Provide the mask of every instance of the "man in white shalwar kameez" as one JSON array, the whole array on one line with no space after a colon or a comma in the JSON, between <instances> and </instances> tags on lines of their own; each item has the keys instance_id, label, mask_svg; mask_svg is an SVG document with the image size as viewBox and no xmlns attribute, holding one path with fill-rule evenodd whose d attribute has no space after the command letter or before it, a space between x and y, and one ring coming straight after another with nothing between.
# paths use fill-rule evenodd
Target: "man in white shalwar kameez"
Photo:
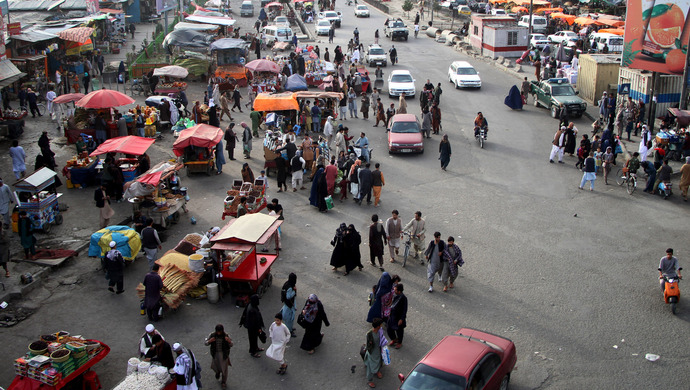
<instances>
[{"instance_id":1,"label":"man in white shalwar kameez","mask_svg":"<svg viewBox=\"0 0 690 390\"><path fill-rule=\"evenodd\" d=\"M269 329L269 336L272 342L266 352L266 356L277 361L281 364L276 373L282 375L286 373L287 365L284 356L287 344L291 340L291 335L290 331L282 321L282 313L278 312L275 316L275 320L271 325Z\"/></svg>"},{"instance_id":2,"label":"man in white shalwar kameez","mask_svg":"<svg viewBox=\"0 0 690 390\"><path fill-rule=\"evenodd\" d=\"M175 343L172 348L178 355L176 359L174 368L173 369L176 375L177 390L199 390L196 381L196 362L193 354L179 343Z\"/></svg>"}]
</instances>

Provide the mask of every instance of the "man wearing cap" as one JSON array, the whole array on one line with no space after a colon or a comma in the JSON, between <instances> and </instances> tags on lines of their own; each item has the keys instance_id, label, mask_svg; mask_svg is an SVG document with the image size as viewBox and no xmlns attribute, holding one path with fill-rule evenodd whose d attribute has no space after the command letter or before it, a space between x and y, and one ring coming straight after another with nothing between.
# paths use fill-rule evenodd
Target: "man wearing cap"
<instances>
[{"instance_id":1,"label":"man wearing cap","mask_svg":"<svg viewBox=\"0 0 690 390\"><path fill-rule=\"evenodd\" d=\"M157 254L158 250L162 249L161 241L156 230L153 226L153 219L149 217L146 221L146 227L142 229L141 234L141 238L143 249L146 255L147 260L149 264L149 269L152 269L154 265L157 258Z\"/></svg>"},{"instance_id":2,"label":"man wearing cap","mask_svg":"<svg viewBox=\"0 0 690 390\"><path fill-rule=\"evenodd\" d=\"M2 223L4 229L9 229L11 220L10 217L10 204L15 202L11 190L8 185L4 184L3 180L0 177L0 214L3 218Z\"/></svg>"},{"instance_id":3,"label":"man wearing cap","mask_svg":"<svg viewBox=\"0 0 690 390\"><path fill-rule=\"evenodd\" d=\"M175 361L174 370L176 376L177 390L197 390L198 388L197 377L200 377L201 369L193 353L179 343L175 343L173 346L173 350L177 353L177 357Z\"/></svg>"},{"instance_id":4,"label":"man wearing cap","mask_svg":"<svg viewBox=\"0 0 690 390\"><path fill-rule=\"evenodd\" d=\"M161 297L160 291L162 290L164 286L161 278L158 273L160 266L154 263L151 270L145 277L143 283L145 289L144 304L149 321L150 320L155 322L159 320L159 313Z\"/></svg>"},{"instance_id":5,"label":"man wearing cap","mask_svg":"<svg viewBox=\"0 0 690 390\"><path fill-rule=\"evenodd\" d=\"M124 292L124 286L123 273L125 264L124 259L120 251L116 247L117 245L115 241L111 241L109 245L111 249L105 256L105 268L108 274L109 283L108 284L108 290L120 294ZM117 284L117 292L112 288Z\"/></svg>"},{"instance_id":6,"label":"man wearing cap","mask_svg":"<svg viewBox=\"0 0 690 390\"><path fill-rule=\"evenodd\" d=\"M151 348L153 348L156 343L153 340L153 338L156 334L162 338L164 338L152 324L148 324L145 328L145 332L142 336L140 340L139 351L141 357L145 357Z\"/></svg>"},{"instance_id":7,"label":"man wearing cap","mask_svg":"<svg viewBox=\"0 0 690 390\"><path fill-rule=\"evenodd\" d=\"M170 344L165 341L160 334L154 334L151 339L152 339L153 346L148 350L145 356L145 361L159 362L162 366L167 368L168 370L173 368L175 365L175 361Z\"/></svg>"}]
</instances>

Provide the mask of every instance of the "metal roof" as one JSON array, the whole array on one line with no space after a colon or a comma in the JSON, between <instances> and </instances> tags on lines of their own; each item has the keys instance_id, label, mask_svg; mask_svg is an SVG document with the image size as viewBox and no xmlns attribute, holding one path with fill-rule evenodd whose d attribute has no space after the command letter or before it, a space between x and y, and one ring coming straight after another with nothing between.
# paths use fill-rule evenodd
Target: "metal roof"
<instances>
[{"instance_id":1,"label":"metal roof","mask_svg":"<svg viewBox=\"0 0 690 390\"><path fill-rule=\"evenodd\" d=\"M86 10L86 0L8 0L9 12L36 11L49 11L54 10L58 7L63 10Z\"/></svg>"},{"instance_id":2,"label":"metal roof","mask_svg":"<svg viewBox=\"0 0 690 390\"><path fill-rule=\"evenodd\" d=\"M14 39L18 40L32 43L45 41L57 38L59 37L57 35L37 30L33 30L31 31L27 31L17 35L10 36L10 39Z\"/></svg>"}]
</instances>

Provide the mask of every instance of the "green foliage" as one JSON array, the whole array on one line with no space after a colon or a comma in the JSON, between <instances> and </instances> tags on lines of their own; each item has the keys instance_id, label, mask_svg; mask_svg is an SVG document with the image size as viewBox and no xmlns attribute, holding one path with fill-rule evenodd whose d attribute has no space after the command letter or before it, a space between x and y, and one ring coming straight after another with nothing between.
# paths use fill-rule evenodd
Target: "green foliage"
<instances>
[{"instance_id":1,"label":"green foliage","mask_svg":"<svg viewBox=\"0 0 690 390\"><path fill-rule=\"evenodd\" d=\"M164 29L162 24L157 22L155 30L155 35L157 35L163 32Z\"/></svg>"},{"instance_id":2,"label":"green foliage","mask_svg":"<svg viewBox=\"0 0 690 390\"><path fill-rule=\"evenodd\" d=\"M635 39L625 44L624 49L622 55L621 65L625 67L627 67L631 65L634 60L635 56L642 50L632 51L632 47L633 43L638 39Z\"/></svg>"},{"instance_id":3,"label":"green foliage","mask_svg":"<svg viewBox=\"0 0 690 390\"><path fill-rule=\"evenodd\" d=\"M414 6L412 1L410 0L405 0L404 4L402 6L403 11L408 12L410 12L413 8Z\"/></svg>"}]
</instances>

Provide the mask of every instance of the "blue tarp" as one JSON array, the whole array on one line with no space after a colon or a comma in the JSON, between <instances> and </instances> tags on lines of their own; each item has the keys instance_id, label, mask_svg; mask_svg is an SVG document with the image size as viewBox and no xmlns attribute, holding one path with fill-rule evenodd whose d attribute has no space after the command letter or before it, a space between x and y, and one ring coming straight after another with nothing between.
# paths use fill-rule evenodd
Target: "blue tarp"
<instances>
[{"instance_id":1,"label":"blue tarp","mask_svg":"<svg viewBox=\"0 0 690 390\"><path fill-rule=\"evenodd\" d=\"M120 251L125 259L130 260L134 259L141 249L141 242L139 234L132 228L127 226L113 225L100 230L91 236L88 255L91 257L103 257L110 250L109 243L114 240L117 244L116 248Z\"/></svg>"},{"instance_id":2,"label":"blue tarp","mask_svg":"<svg viewBox=\"0 0 690 390\"><path fill-rule=\"evenodd\" d=\"M307 83L305 78L298 74L294 74L287 78L285 89L288 91L308 91Z\"/></svg>"}]
</instances>

